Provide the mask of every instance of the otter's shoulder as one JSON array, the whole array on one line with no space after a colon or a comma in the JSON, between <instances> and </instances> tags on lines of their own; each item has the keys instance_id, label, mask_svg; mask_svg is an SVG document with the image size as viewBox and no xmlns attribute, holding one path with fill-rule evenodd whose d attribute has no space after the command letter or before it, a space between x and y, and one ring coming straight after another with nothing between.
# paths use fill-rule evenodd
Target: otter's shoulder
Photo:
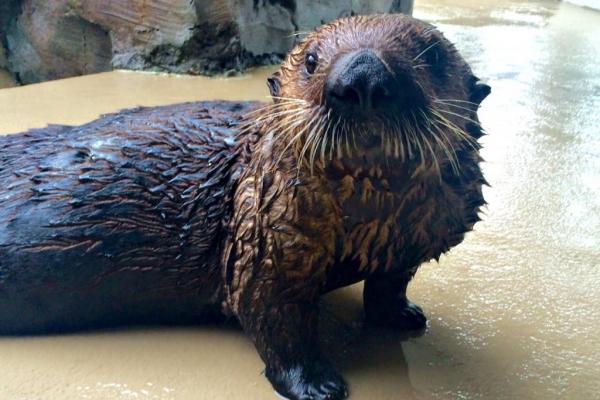
<instances>
[{"instance_id":1,"label":"otter's shoulder","mask_svg":"<svg viewBox=\"0 0 600 400\"><path fill-rule=\"evenodd\" d=\"M254 101L245 101L241 102L233 101L201 101L197 102L189 102L163 106L147 107L142 107L120 110L119 112L102 115L98 120L94 121L88 125L105 122L135 120L141 118L145 118L149 123L167 120L172 118L181 119L187 118L191 120L210 121L214 124L220 123L224 125L237 125L243 116L247 113L259 107L262 103Z\"/></svg>"},{"instance_id":2,"label":"otter's shoulder","mask_svg":"<svg viewBox=\"0 0 600 400\"><path fill-rule=\"evenodd\" d=\"M76 244L83 238L97 237L116 261L119 256L119 240L142 240L157 252L181 247L180 242L187 240L195 246L183 246L189 256L180 262L197 259L210 249L218 235L221 220L228 212L230 178L236 165L239 127L245 113L258 104L248 102L198 102L159 107L137 108L106 115L85 125L75 127L53 126L4 137L0 142L0 247L15 249L17 255L25 245L44 250L52 241L53 229L60 229L61 244L67 247ZM83 249L84 254L95 254L89 249Z\"/></svg>"},{"instance_id":3,"label":"otter's shoulder","mask_svg":"<svg viewBox=\"0 0 600 400\"><path fill-rule=\"evenodd\" d=\"M172 105L149 107L138 107L120 110L113 113L103 114L98 118L88 123L79 126L51 124L43 128L37 128L22 132L6 134L0 137L0 149L23 142L38 142L49 136L58 136L70 132L83 131L87 132L107 129L120 126L126 130L126 125L131 125L139 123L148 127L159 126L170 121L179 122L188 122L201 131L205 131L203 124L207 124L206 127L213 126L235 127L239 124L245 114L259 107L264 104L256 101L201 101L181 103Z\"/></svg>"},{"instance_id":4,"label":"otter's shoulder","mask_svg":"<svg viewBox=\"0 0 600 400\"><path fill-rule=\"evenodd\" d=\"M228 137L236 134L235 128L242 122L245 115L260 106L261 102L246 101L242 102L228 101L203 101L199 102L190 102L164 106L148 107L141 107L122 110L116 113L106 114L94 121L81 127L80 130L106 130L110 127L122 130L131 134L141 131L171 131L178 132L187 131L191 134L209 134L212 139L217 139L221 136Z\"/></svg>"},{"instance_id":5,"label":"otter's shoulder","mask_svg":"<svg viewBox=\"0 0 600 400\"><path fill-rule=\"evenodd\" d=\"M124 150L138 151L146 154L150 153L189 150L195 149L200 152L221 151L232 147L238 142L239 128L245 114L261 105L256 102L205 101L207 102L191 102L165 106L151 107L140 107L103 115L91 122L80 126L55 125L0 137L0 179L5 175L12 176L16 169L45 165L49 158L55 163L57 157L62 159L69 153L98 155L110 152L116 154Z\"/></svg>"}]
</instances>

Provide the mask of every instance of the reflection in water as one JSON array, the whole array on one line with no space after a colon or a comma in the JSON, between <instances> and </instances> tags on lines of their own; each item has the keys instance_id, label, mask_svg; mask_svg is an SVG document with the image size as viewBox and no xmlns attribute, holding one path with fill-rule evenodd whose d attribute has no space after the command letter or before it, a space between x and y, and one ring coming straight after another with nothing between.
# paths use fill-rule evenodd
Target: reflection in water
<instances>
[{"instance_id":1,"label":"reflection in water","mask_svg":"<svg viewBox=\"0 0 600 400\"><path fill-rule=\"evenodd\" d=\"M360 284L328 295L322 307L322 343L350 383L354 399L598 399L600 368L600 208L600 105L600 13L559 2L506 0L492 3L473 0L419 0L414 14L435 22L470 61L477 75L489 82L494 90L481 109L481 120L489 135L484 138L485 173L492 186L484 191L489 203L484 220L463 244L439 261L422 267L409 292L431 317L428 331L421 337L407 338L393 332L365 327L362 322ZM237 328L208 326L186 329L137 330L42 338L0 339L0 392L5 398L81 399L273 399L271 389L260 373L262 365L251 344ZM116 72L0 91L0 132L7 133L51 123L83 123L103 113L140 104L152 105L206 98L264 99L267 93L264 81L270 71L264 69L246 77L224 80Z\"/></svg>"},{"instance_id":2,"label":"reflection in water","mask_svg":"<svg viewBox=\"0 0 600 400\"><path fill-rule=\"evenodd\" d=\"M344 377L351 382L353 397L359 399L403 399L410 400L415 398L415 393L410 381L408 367L405 359L402 342L410 338L405 334L399 334L391 330L378 328L363 324L361 285L339 290L327 296L321 310L321 322L322 346Z\"/></svg>"}]
</instances>

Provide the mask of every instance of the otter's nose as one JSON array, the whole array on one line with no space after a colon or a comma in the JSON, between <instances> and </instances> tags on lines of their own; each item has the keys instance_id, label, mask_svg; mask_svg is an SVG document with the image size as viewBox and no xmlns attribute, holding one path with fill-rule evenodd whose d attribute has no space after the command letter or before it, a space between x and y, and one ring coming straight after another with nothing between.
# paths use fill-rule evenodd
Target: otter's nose
<instances>
[{"instance_id":1,"label":"otter's nose","mask_svg":"<svg viewBox=\"0 0 600 400\"><path fill-rule=\"evenodd\" d=\"M351 112L356 111L382 111L393 106L396 99L397 88L394 77L375 53L367 49L363 49L345 55L336 61L329 75L325 90L326 100L330 106L341 111Z\"/></svg>"}]
</instances>

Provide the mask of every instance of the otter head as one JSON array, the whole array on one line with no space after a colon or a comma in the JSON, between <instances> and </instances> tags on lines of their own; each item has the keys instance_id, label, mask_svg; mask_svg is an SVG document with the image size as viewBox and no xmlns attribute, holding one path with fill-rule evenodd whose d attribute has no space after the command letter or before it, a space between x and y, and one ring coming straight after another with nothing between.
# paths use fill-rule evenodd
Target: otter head
<instances>
[{"instance_id":1,"label":"otter head","mask_svg":"<svg viewBox=\"0 0 600 400\"><path fill-rule=\"evenodd\" d=\"M277 120L275 135L282 137L288 146L299 151L298 156L326 161L335 157L354 157L365 153L382 152L381 156L423 162L456 164L456 150L462 142L474 142L479 131L476 113L478 105L489 92L489 86L479 84L468 66L449 41L431 25L406 16L392 15L360 16L340 19L323 26L311 33L290 52L280 69L267 81L274 101L272 116Z\"/></svg>"}]
</instances>

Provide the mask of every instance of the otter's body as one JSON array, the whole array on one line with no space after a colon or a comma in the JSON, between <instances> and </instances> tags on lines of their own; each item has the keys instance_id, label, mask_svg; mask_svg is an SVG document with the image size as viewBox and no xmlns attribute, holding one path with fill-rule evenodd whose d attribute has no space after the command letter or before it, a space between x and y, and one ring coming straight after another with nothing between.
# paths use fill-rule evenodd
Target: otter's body
<instances>
[{"instance_id":1,"label":"otter's body","mask_svg":"<svg viewBox=\"0 0 600 400\"><path fill-rule=\"evenodd\" d=\"M223 223L230 214L232 176L240 168L236 163L248 137L238 137L237 127L243 114L257 104L215 103L208 102L128 111L106 116L82 127L55 127L0 138L0 333L23 334L54 332L126 323L193 323L218 307L221 290L220 252L223 236Z\"/></svg>"},{"instance_id":2,"label":"otter's body","mask_svg":"<svg viewBox=\"0 0 600 400\"><path fill-rule=\"evenodd\" d=\"M478 106L491 89L480 83L451 44L430 25L399 15L345 18L319 28L300 43L268 82L273 104L212 102L125 111L76 128L54 127L0 139L0 333L15 334L60 331L123 323L189 323L215 312L236 317L266 363L265 374L279 393L291 399L336 400L347 397L345 382L319 353L317 326L318 297L325 292L364 280L364 311L368 321L402 329L423 330L427 321L421 309L406 298L406 288L420 264L437 257L460 242L474 224L483 201L478 138L483 134L477 118Z\"/></svg>"}]
</instances>

